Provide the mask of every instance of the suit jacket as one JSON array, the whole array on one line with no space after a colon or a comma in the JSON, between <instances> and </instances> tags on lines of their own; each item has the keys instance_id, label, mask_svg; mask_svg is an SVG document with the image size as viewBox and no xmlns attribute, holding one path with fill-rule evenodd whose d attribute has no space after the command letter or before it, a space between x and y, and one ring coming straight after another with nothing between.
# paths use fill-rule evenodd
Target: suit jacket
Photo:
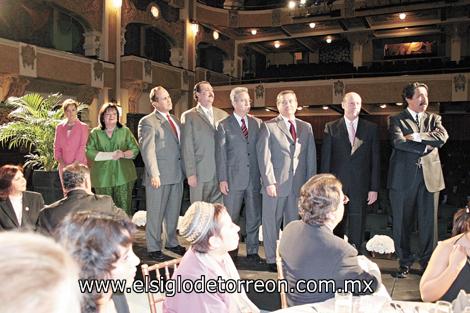
<instances>
[{"instance_id":1,"label":"suit jacket","mask_svg":"<svg viewBox=\"0 0 470 313\"><path fill-rule=\"evenodd\" d=\"M332 231L323 225L309 225L302 221L293 221L284 229L279 248L280 254L282 258L285 277L290 288L300 279L313 279L318 282L320 279L327 280L334 280L336 287L344 289L344 280L359 280L374 281L371 286L372 290L376 290L378 286L378 281L374 276L366 272L359 266L357 256L357 250L340 238L334 235ZM287 293L288 302L290 306L323 301L328 299L334 297L334 289L327 292L297 293ZM353 294L361 294L358 289Z\"/></svg>"},{"instance_id":2,"label":"suit jacket","mask_svg":"<svg viewBox=\"0 0 470 313\"><path fill-rule=\"evenodd\" d=\"M138 138L140 146L142 158L145 165L145 175L143 179L144 185L150 186L151 178L159 176L162 185L175 184L183 181L183 171L180 150L180 141L173 131L167 119L158 112L154 111L141 119L138 125ZM174 115L172 118L179 127L181 132L181 125Z\"/></svg>"},{"instance_id":3,"label":"suit jacket","mask_svg":"<svg viewBox=\"0 0 470 313\"><path fill-rule=\"evenodd\" d=\"M213 107L213 117L215 125L211 124L200 105L197 106L183 113L181 117L182 127L182 152L186 175L187 177L196 175L199 182L208 182L216 177L215 154L215 136L216 128L220 120L228 116L226 112L220 109Z\"/></svg>"},{"instance_id":4,"label":"suit jacket","mask_svg":"<svg viewBox=\"0 0 470 313\"><path fill-rule=\"evenodd\" d=\"M414 180L418 172L418 164L421 163L425 183L426 187L429 192L436 192L441 190L445 187L438 149L442 147L449 137L442 123L440 115L424 112L420 122L420 129L407 109L400 113L389 118L389 132L391 139L393 149L390 159L388 179L388 188L400 191L406 190L409 186L410 182ZM405 136L412 133L419 133L423 142L417 142L405 139ZM426 145L432 146L433 150L425 152Z\"/></svg>"},{"instance_id":5,"label":"suit jacket","mask_svg":"<svg viewBox=\"0 0 470 313\"><path fill-rule=\"evenodd\" d=\"M23 191L23 206L21 226L19 224L11 202L8 197L6 200L0 200L0 230L12 230L20 228L23 229L35 229L38 218L39 212L44 206L44 201L42 196L40 193L28 191Z\"/></svg>"},{"instance_id":6,"label":"suit jacket","mask_svg":"<svg viewBox=\"0 0 470 313\"><path fill-rule=\"evenodd\" d=\"M294 141L281 115L262 124L257 145L257 154L261 177L263 186L262 193L266 193L266 187L275 184L277 188L277 192L278 196L284 197L293 192L298 195L303 184L311 177L316 174L317 169L316 164L316 150L312 128L310 124L296 118L297 134L297 142Z\"/></svg>"},{"instance_id":7,"label":"suit jacket","mask_svg":"<svg viewBox=\"0 0 470 313\"><path fill-rule=\"evenodd\" d=\"M256 151L256 145L258 138L262 121L260 119L247 115L248 127L248 138L245 138L236 118L233 114L220 122L217 129L216 138L216 162L218 181L227 181L231 190L244 190L249 188L255 191L260 191L260 176Z\"/></svg>"},{"instance_id":8,"label":"suit jacket","mask_svg":"<svg viewBox=\"0 0 470 313\"><path fill-rule=\"evenodd\" d=\"M367 194L368 191L379 191L380 185L380 158L378 129L377 125L359 117L356 133L356 137L353 146L351 146L344 117L337 120L330 122L325 125L325 133L322 145L321 172L326 173L332 173L342 181L344 194Z\"/></svg>"},{"instance_id":9,"label":"suit jacket","mask_svg":"<svg viewBox=\"0 0 470 313\"><path fill-rule=\"evenodd\" d=\"M40 230L47 234L52 234L57 226L60 224L67 215L72 214L76 212L88 210L112 213L119 215L125 215L126 213L120 208L116 207L111 197L106 195L100 195L90 194L82 189L76 189L68 192L66 197L47 206L42 209L39 214L38 225Z\"/></svg>"}]
</instances>

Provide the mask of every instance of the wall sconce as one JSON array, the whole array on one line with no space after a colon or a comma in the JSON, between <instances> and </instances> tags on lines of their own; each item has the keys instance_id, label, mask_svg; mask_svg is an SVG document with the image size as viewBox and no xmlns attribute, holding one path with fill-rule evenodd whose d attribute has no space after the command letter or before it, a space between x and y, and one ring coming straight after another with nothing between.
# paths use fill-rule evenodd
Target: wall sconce
<instances>
[{"instance_id":1,"label":"wall sconce","mask_svg":"<svg viewBox=\"0 0 470 313\"><path fill-rule=\"evenodd\" d=\"M213 38L214 40L218 40L219 38L219 32L215 30L213 32Z\"/></svg>"},{"instance_id":2,"label":"wall sconce","mask_svg":"<svg viewBox=\"0 0 470 313\"><path fill-rule=\"evenodd\" d=\"M329 45L332 41L332 38L331 37L327 37L326 40L326 41Z\"/></svg>"},{"instance_id":3,"label":"wall sconce","mask_svg":"<svg viewBox=\"0 0 470 313\"><path fill-rule=\"evenodd\" d=\"M153 5L150 10L151 13L154 18L158 18L160 13L159 10L159 8L155 5Z\"/></svg>"},{"instance_id":4,"label":"wall sconce","mask_svg":"<svg viewBox=\"0 0 470 313\"><path fill-rule=\"evenodd\" d=\"M195 22L191 22L191 30L194 35L196 35L198 33L199 29L199 25Z\"/></svg>"},{"instance_id":5,"label":"wall sconce","mask_svg":"<svg viewBox=\"0 0 470 313\"><path fill-rule=\"evenodd\" d=\"M257 30L256 29L252 29L251 32L252 35L256 35L257 34Z\"/></svg>"},{"instance_id":6,"label":"wall sconce","mask_svg":"<svg viewBox=\"0 0 470 313\"><path fill-rule=\"evenodd\" d=\"M280 42L276 40L274 43L274 46L277 50L280 46Z\"/></svg>"}]
</instances>

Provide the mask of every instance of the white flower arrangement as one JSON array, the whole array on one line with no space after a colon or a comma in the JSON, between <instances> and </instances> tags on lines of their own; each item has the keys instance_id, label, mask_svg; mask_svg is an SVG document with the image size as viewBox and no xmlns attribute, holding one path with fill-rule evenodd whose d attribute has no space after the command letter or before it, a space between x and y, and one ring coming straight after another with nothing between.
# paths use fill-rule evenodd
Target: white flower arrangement
<instances>
[{"instance_id":1,"label":"white flower arrangement","mask_svg":"<svg viewBox=\"0 0 470 313\"><path fill-rule=\"evenodd\" d=\"M140 210L135 213L132 218L132 222L137 226L144 227L146 224L147 216L147 212L142 210Z\"/></svg>"},{"instance_id":2,"label":"white flower arrangement","mask_svg":"<svg viewBox=\"0 0 470 313\"><path fill-rule=\"evenodd\" d=\"M386 235L374 235L374 237L369 240L366 245L366 249L371 252L373 252L381 254L390 254L395 252L393 239Z\"/></svg>"}]
</instances>

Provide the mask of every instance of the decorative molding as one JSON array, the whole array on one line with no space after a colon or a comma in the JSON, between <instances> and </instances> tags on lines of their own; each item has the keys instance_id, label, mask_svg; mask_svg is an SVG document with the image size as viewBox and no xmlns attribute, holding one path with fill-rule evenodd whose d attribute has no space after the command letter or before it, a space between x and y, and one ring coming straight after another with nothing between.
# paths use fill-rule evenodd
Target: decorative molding
<instances>
[{"instance_id":1,"label":"decorative molding","mask_svg":"<svg viewBox=\"0 0 470 313\"><path fill-rule=\"evenodd\" d=\"M100 55L101 43L101 32L95 31L91 31L89 32L85 32L84 35L84 42L83 47L85 51L85 56L98 56Z\"/></svg>"},{"instance_id":2,"label":"decorative molding","mask_svg":"<svg viewBox=\"0 0 470 313\"><path fill-rule=\"evenodd\" d=\"M128 94L128 112L130 113L137 112L138 110L138 106L140 98L144 90L148 89L148 84L144 82L140 81L135 81L127 84Z\"/></svg>"},{"instance_id":3,"label":"decorative molding","mask_svg":"<svg viewBox=\"0 0 470 313\"><path fill-rule=\"evenodd\" d=\"M143 81L148 83L152 83L152 63L151 61L147 59L142 63L143 67Z\"/></svg>"},{"instance_id":4,"label":"decorative molding","mask_svg":"<svg viewBox=\"0 0 470 313\"><path fill-rule=\"evenodd\" d=\"M280 26L281 24L281 9L276 9L272 10L272 26Z\"/></svg>"},{"instance_id":5,"label":"decorative molding","mask_svg":"<svg viewBox=\"0 0 470 313\"><path fill-rule=\"evenodd\" d=\"M95 61L92 65L91 76L91 86L94 87L99 88L103 88L104 86L104 67L103 62L99 61Z\"/></svg>"},{"instance_id":6,"label":"decorative molding","mask_svg":"<svg viewBox=\"0 0 470 313\"><path fill-rule=\"evenodd\" d=\"M333 83L333 104L339 104L341 103L345 93L345 85L343 81L339 80L338 80L334 82Z\"/></svg>"},{"instance_id":7,"label":"decorative molding","mask_svg":"<svg viewBox=\"0 0 470 313\"><path fill-rule=\"evenodd\" d=\"M454 75L453 74L452 85L452 101L468 101L468 80L470 80L470 74L459 73Z\"/></svg>"},{"instance_id":8,"label":"decorative molding","mask_svg":"<svg viewBox=\"0 0 470 313\"><path fill-rule=\"evenodd\" d=\"M172 47L170 50L171 55L170 56L170 61L171 65L179 67L183 67L184 55L184 49L182 48Z\"/></svg>"},{"instance_id":9,"label":"decorative molding","mask_svg":"<svg viewBox=\"0 0 470 313\"><path fill-rule=\"evenodd\" d=\"M264 107L265 105L265 89L263 84L260 84L255 87L255 91L254 93L255 97L253 105L255 107Z\"/></svg>"},{"instance_id":10,"label":"decorative molding","mask_svg":"<svg viewBox=\"0 0 470 313\"><path fill-rule=\"evenodd\" d=\"M20 97L24 95L26 87L30 82L30 80L19 76L13 75L2 75L0 78L0 84L2 93L0 96L0 101L4 101L10 97Z\"/></svg>"},{"instance_id":11,"label":"decorative molding","mask_svg":"<svg viewBox=\"0 0 470 313\"><path fill-rule=\"evenodd\" d=\"M229 10L229 27L239 27L239 16L238 11L234 10Z\"/></svg>"},{"instance_id":12,"label":"decorative molding","mask_svg":"<svg viewBox=\"0 0 470 313\"><path fill-rule=\"evenodd\" d=\"M20 75L33 77L37 77L37 51L36 46L31 45L22 43L20 43L19 56L19 60L20 62L19 67L19 71Z\"/></svg>"}]
</instances>

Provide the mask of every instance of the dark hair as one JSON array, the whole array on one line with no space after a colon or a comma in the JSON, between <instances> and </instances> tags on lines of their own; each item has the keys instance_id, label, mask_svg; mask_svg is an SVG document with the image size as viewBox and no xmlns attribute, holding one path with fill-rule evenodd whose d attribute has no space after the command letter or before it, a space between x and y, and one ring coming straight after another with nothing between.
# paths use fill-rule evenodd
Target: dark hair
<instances>
[{"instance_id":1,"label":"dark hair","mask_svg":"<svg viewBox=\"0 0 470 313\"><path fill-rule=\"evenodd\" d=\"M63 180L64 189L69 190L82 186L85 183L87 175L91 175L89 169L86 165L82 164L72 164L65 167L62 174Z\"/></svg>"},{"instance_id":2,"label":"dark hair","mask_svg":"<svg viewBox=\"0 0 470 313\"><path fill-rule=\"evenodd\" d=\"M470 231L470 200L469 202L465 208L460 209L454 214L453 223L452 236L455 236L459 234L465 233Z\"/></svg>"},{"instance_id":3,"label":"dark hair","mask_svg":"<svg viewBox=\"0 0 470 313\"><path fill-rule=\"evenodd\" d=\"M117 125L115 125L119 128L122 128L122 124L119 121L120 115L119 110L119 106L118 108L117 104L111 102L109 103L104 103L99 112L99 121L102 130L105 130L106 128L104 121L104 115L109 109L113 109L116 110L117 114Z\"/></svg>"},{"instance_id":4,"label":"dark hair","mask_svg":"<svg viewBox=\"0 0 470 313\"><path fill-rule=\"evenodd\" d=\"M328 214L336 210L342 200L341 197L342 184L333 174L319 174L312 177L301 187L299 200L298 204L299 208L299 214L301 217L302 221L308 224L318 224L323 225L328 218Z\"/></svg>"},{"instance_id":5,"label":"dark hair","mask_svg":"<svg viewBox=\"0 0 470 313\"><path fill-rule=\"evenodd\" d=\"M205 84L212 85L207 81L201 81L197 83L196 83L193 88L193 97L195 101L198 101L197 94L195 94L201 92L201 85Z\"/></svg>"},{"instance_id":6,"label":"dark hair","mask_svg":"<svg viewBox=\"0 0 470 313\"><path fill-rule=\"evenodd\" d=\"M64 100L62 104L62 108L64 112L65 112L68 107L72 105L75 106L76 109L78 109L78 102L74 100L69 98L69 99Z\"/></svg>"},{"instance_id":7,"label":"dark hair","mask_svg":"<svg viewBox=\"0 0 470 313\"><path fill-rule=\"evenodd\" d=\"M14 178L18 171L23 172L23 170L21 166L11 165L7 164L0 167L0 198L1 200L5 200L9 195L11 191L12 182Z\"/></svg>"},{"instance_id":8,"label":"dark hair","mask_svg":"<svg viewBox=\"0 0 470 313\"><path fill-rule=\"evenodd\" d=\"M118 215L110 213L91 211L81 211L66 217L55 232L56 239L65 247L80 266L80 280L103 279L110 279L111 272L114 268L114 264L121 257L119 248L129 246L132 242L132 237L135 231L135 226L126 215ZM102 295L95 290L84 295L85 299L82 305L82 312L90 313L97 312L97 302Z\"/></svg>"},{"instance_id":9,"label":"dark hair","mask_svg":"<svg viewBox=\"0 0 470 313\"><path fill-rule=\"evenodd\" d=\"M197 243L191 245L194 250L203 253L208 253L210 246L209 242L209 238L215 235L219 235L221 227L220 228L219 218L222 212L227 210L222 204L218 203L214 203L214 215L207 232Z\"/></svg>"},{"instance_id":10,"label":"dark hair","mask_svg":"<svg viewBox=\"0 0 470 313\"><path fill-rule=\"evenodd\" d=\"M420 87L424 87L428 92L428 87L426 84L418 82L412 82L414 83L410 83L404 87L402 94L402 97L404 101L404 105L405 104L407 103L406 99L410 99L412 98L414 94L416 89Z\"/></svg>"}]
</instances>

